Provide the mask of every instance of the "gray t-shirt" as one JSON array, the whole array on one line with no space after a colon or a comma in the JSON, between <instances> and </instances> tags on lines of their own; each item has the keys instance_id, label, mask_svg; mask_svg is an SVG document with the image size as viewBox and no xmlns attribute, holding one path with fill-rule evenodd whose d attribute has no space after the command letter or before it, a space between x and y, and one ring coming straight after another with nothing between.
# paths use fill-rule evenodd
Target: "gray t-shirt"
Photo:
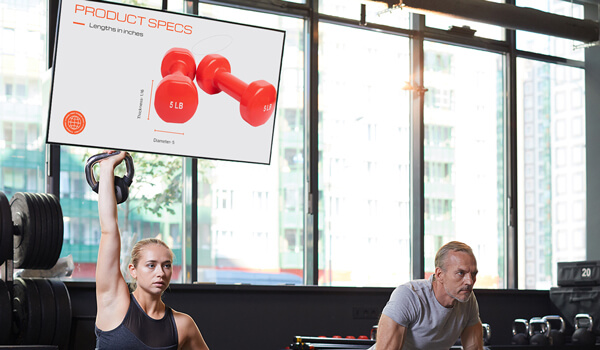
<instances>
[{"instance_id":1,"label":"gray t-shirt","mask_svg":"<svg viewBox=\"0 0 600 350\"><path fill-rule=\"evenodd\" d=\"M399 324L407 328L404 343L403 350L422 349L432 350L441 349L446 350L453 346L465 328L472 326L480 322L478 304L474 294L466 303L457 303L451 308L445 308L439 303L434 295L431 276L428 280L415 280L399 286L393 291L389 300L384 308L383 313ZM376 350L375 345L368 350Z\"/></svg>"}]
</instances>

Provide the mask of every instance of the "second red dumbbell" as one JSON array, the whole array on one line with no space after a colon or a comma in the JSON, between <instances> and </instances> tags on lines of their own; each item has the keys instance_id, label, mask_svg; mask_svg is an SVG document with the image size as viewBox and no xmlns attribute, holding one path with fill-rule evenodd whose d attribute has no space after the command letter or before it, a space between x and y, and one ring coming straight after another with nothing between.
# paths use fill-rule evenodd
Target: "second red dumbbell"
<instances>
[{"instance_id":1,"label":"second red dumbbell","mask_svg":"<svg viewBox=\"0 0 600 350\"><path fill-rule=\"evenodd\" d=\"M211 54L204 57L197 67L196 74L196 80L199 87L208 94L216 94L223 91L240 102L240 113L243 119L251 125L256 127L262 125L267 122L274 111L277 96L277 92L273 85L263 80L260 80L247 84L231 74L231 68L228 60L223 56L216 54Z\"/></svg>"},{"instance_id":2,"label":"second red dumbbell","mask_svg":"<svg viewBox=\"0 0 600 350\"><path fill-rule=\"evenodd\" d=\"M161 73L163 78L157 87L155 97L155 109L160 118L166 122L175 123L185 123L195 114L198 104L198 93L194 82L196 66L194 58L192 54L189 50L181 48L173 48L166 52L161 65Z\"/></svg>"}]
</instances>

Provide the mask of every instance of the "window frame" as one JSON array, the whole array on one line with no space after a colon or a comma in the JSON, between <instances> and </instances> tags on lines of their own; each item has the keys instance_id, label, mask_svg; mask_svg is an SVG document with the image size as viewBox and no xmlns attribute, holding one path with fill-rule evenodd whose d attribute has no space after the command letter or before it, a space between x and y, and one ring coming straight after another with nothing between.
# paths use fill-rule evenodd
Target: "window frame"
<instances>
[{"instance_id":1,"label":"window frame","mask_svg":"<svg viewBox=\"0 0 600 350\"><path fill-rule=\"evenodd\" d=\"M410 29L406 29L370 23L360 23L355 20L320 14L318 10L319 0L308 0L303 4L283 1L257 2L250 0L211 0L207 3L300 18L305 21L305 123L305 180L304 189L305 212L304 253L304 285L318 285L319 218L318 211L319 196L318 179L319 139L318 128L320 116L318 106L318 45L319 23L330 23L408 37L411 43L411 64L413 80L411 84L416 87L423 86L423 41L429 40L503 54L505 58L506 107L505 159L506 163L505 184L506 203L505 210L505 264L506 288L518 288L517 207L517 154L515 125L517 112L516 77L516 58L524 58L577 68L585 68L585 62L516 49L516 32L505 28L505 40L497 40L459 35L450 31L426 27L426 15L412 14ZM412 125L411 130L411 226L412 278L424 278L424 182L425 171L423 162L424 134L423 115L424 91L414 91L411 112ZM197 178L198 160L194 158L184 158L185 189L184 198L185 215L182 224L185 236L191 239L191 257L185 259L190 278L185 283L197 282L198 248L197 236L198 232L198 183ZM46 192L60 195L60 145L47 145L47 159ZM48 4L48 48L54 47L56 22L58 11L58 0L51 0ZM184 1L184 8L191 14L198 14L198 0ZM48 49L48 68L52 67L52 49ZM169 1L162 0L162 10L167 10ZM590 234L586 232L589 246Z\"/></svg>"}]
</instances>

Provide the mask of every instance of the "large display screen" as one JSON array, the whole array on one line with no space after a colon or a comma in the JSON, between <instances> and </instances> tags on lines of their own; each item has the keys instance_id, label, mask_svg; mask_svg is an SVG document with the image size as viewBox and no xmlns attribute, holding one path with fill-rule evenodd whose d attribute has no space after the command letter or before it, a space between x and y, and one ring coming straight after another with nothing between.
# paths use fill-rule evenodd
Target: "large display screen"
<instances>
[{"instance_id":1,"label":"large display screen","mask_svg":"<svg viewBox=\"0 0 600 350\"><path fill-rule=\"evenodd\" d=\"M285 36L284 31L113 3L79 0L62 0L60 5L47 130L47 143L133 151L265 164L270 164L275 118Z\"/></svg>"}]
</instances>

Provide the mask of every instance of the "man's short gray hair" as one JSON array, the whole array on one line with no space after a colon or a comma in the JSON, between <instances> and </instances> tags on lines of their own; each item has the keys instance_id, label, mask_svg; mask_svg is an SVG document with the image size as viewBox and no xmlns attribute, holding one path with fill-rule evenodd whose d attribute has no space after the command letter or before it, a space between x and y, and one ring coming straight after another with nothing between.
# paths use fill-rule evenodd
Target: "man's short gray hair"
<instances>
[{"instance_id":1,"label":"man's short gray hair","mask_svg":"<svg viewBox=\"0 0 600 350\"><path fill-rule=\"evenodd\" d=\"M448 252L464 252L470 255L475 258L474 254L470 246L464 243L457 241L450 241L441 247L436 254L435 259L435 267L438 267L444 271L445 271L445 265L447 258Z\"/></svg>"}]
</instances>

